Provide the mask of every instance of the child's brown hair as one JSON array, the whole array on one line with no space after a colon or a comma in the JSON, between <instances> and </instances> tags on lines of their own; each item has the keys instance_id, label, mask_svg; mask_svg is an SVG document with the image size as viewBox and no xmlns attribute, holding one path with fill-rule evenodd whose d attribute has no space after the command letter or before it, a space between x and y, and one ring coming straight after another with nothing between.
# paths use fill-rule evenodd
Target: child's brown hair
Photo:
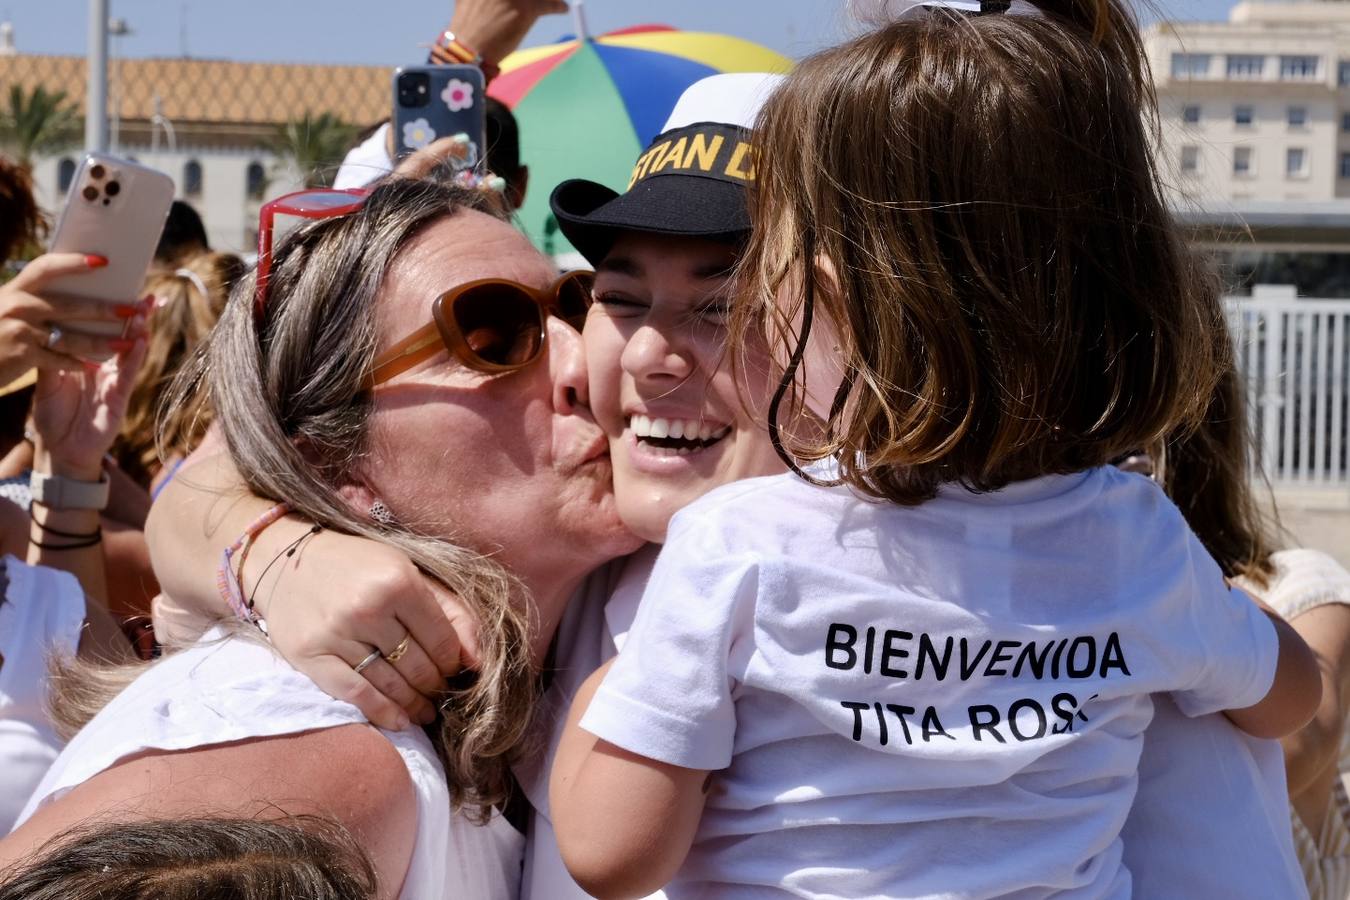
<instances>
[{"instance_id":1,"label":"child's brown hair","mask_svg":"<svg viewBox=\"0 0 1350 900\"><path fill-rule=\"evenodd\" d=\"M837 455L843 480L869 495L908 505L924 501L947 481L987 492L1016 480L1095 467L1184 426L1202 414L1227 356L1216 281L1183 244L1161 194L1150 147L1157 114L1137 25L1120 0L1039 0L1031 13L966 16L949 9L919 7L886 26L805 60L766 104L756 129L760 154L752 209L756 227L741 266L748 301L736 305L733 346L743 347L768 318L771 343L801 351L812 313L825 315L840 333L838 353L845 373L823 441L802 439L800 367L789 361L769 420L786 462Z\"/></svg>"}]
</instances>

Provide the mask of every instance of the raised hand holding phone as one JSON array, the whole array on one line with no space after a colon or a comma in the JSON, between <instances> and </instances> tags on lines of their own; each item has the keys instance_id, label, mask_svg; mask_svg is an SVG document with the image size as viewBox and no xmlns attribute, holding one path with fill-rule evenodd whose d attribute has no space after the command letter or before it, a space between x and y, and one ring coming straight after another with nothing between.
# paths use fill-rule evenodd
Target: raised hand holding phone
<instances>
[{"instance_id":1,"label":"raised hand holding phone","mask_svg":"<svg viewBox=\"0 0 1350 900\"><path fill-rule=\"evenodd\" d=\"M15 278L0 287L0 384L8 384L32 369L51 371L80 367L80 359L104 359L128 349L144 331L143 319L138 326L135 318L147 305L130 301L111 303L100 299L55 293L52 285L93 277L109 263L100 255L77 253L48 253L30 262ZM108 335L82 334L78 328L92 322L103 324Z\"/></svg>"},{"instance_id":2,"label":"raised hand holding phone","mask_svg":"<svg viewBox=\"0 0 1350 900\"><path fill-rule=\"evenodd\" d=\"M107 304L126 304L137 299L174 196L174 183L168 175L130 161L98 153L88 155L75 174L51 244L52 253L70 253L99 257L106 262L87 273L57 273L43 284L44 295L95 300ZM124 337L122 325L99 315L67 323L62 332L72 334ZM73 353L94 360L108 359L108 353Z\"/></svg>"}]
</instances>

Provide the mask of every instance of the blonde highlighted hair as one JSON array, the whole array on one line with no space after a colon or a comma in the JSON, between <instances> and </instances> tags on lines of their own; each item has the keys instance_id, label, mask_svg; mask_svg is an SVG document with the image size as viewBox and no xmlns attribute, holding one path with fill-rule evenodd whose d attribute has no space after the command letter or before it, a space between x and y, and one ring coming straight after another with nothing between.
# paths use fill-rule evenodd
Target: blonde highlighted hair
<instances>
[{"instance_id":1,"label":"blonde highlighted hair","mask_svg":"<svg viewBox=\"0 0 1350 900\"><path fill-rule=\"evenodd\" d=\"M241 259L233 254L205 252L182 262L178 268L151 271L142 292L155 298L156 305L148 323L149 338L146 357L137 375L122 429L113 451L122 469L141 484L148 486L164 460L187 456L197 447L210 424L210 413L203 395L185 403L167 407L163 404L175 375L220 317L233 284L241 278L245 268Z\"/></svg>"},{"instance_id":2,"label":"blonde highlighted hair","mask_svg":"<svg viewBox=\"0 0 1350 900\"><path fill-rule=\"evenodd\" d=\"M1037 14L963 16L949 9L916 9L888 25L803 61L766 105L757 124L758 165L751 212L756 226L741 265L743 297L733 315L734 348L767 327L771 344L799 353L779 370L784 377L769 419L776 443L788 464L835 455L844 480L866 494L904 504L920 503L949 481L987 492L1019 479L1083 470L1153 442L1200 417L1227 356L1216 282L1184 245L1161 194L1149 143L1156 124L1154 99L1138 28L1120 0L1037 0ZM844 378L823 431L804 411L800 358L812 314L836 328Z\"/></svg>"}]
</instances>

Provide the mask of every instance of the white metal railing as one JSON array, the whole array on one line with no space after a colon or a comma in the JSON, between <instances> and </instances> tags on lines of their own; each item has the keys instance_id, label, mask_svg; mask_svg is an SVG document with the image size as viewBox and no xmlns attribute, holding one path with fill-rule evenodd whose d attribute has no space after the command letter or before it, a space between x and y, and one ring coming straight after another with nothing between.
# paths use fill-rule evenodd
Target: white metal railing
<instances>
[{"instance_id":1,"label":"white metal railing","mask_svg":"<svg viewBox=\"0 0 1350 900\"><path fill-rule=\"evenodd\" d=\"M1248 387L1248 415L1255 438L1258 462L1276 489L1350 487L1350 463L1347 436L1350 425L1347 382L1350 377L1350 300L1297 299L1293 286L1256 285L1250 297L1225 297L1238 363Z\"/></svg>"}]
</instances>

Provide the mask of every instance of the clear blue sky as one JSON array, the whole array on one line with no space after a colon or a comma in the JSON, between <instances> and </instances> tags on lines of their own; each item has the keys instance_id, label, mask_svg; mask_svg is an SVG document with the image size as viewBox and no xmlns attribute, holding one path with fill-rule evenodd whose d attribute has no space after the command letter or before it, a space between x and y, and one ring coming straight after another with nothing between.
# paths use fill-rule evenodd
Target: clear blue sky
<instances>
[{"instance_id":1,"label":"clear blue sky","mask_svg":"<svg viewBox=\"0 0 1350 900\"><path fill-rule=\"evenodd\" d=\"M424 56L418 47L447 22L454 5L448 0L109 0L112 16L124 18L134 33L114 41L116 54L128 56L177 56L185 49L188 55L238 60L399 65ZM755 41L797 58L844 35L840 0L588 0L584 6L593 32L653 21L690 30L722 31ZM86 40L85 0L0 0L0 17L14 23L18 50L29 53L83 54ZM1164 0L1158 3L1165 17L1185 20L1226 18L1230 0ZM573 30L569 15L543 19L527 39L526 45L545 43Z\"/></svg>"}]
</instances>

